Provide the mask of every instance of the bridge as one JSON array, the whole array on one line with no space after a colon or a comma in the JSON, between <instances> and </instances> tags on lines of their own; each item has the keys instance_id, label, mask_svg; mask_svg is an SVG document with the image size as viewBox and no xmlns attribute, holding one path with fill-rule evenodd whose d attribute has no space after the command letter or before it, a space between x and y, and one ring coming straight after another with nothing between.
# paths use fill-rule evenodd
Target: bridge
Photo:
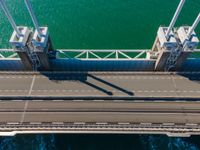
<instances>
[{"instance_id":1,"label":"bridge","mask_svg":"<svg viewBox=\"0 0 200 150\"><path fill-rule=\"evenodd\" d=\"M40 27L29 0L24 1L34 25L35 31L31 28L26 26L17 26L10 12L7 7L5 0L0 0L0 5L4 13L14 30L9 42L13 49L0 49L0 136L13 136L17 134L58 133L87 133L110 134L166 134L169 136L181 136L200 135L200 113L199 109L200 89L200 51L198 48L199 40L195 30L200 20L200 12L194 22L191 26L186 26L174 27L176 21L186 0L181 0L170 24L169 27L159 27L152 49L140 50L80 50L58 49L54 48L48 31L48 27Z\"/></svg>"}]
</instances>

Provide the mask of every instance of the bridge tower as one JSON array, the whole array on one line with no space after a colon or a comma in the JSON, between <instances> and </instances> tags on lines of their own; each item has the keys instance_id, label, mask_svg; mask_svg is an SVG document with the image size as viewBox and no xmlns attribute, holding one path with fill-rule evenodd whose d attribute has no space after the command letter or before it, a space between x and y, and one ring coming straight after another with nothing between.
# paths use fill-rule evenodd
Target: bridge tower
<instances>
[{"instance_id":1,"label":"bridge tower","mask_svg":"<svg viewBox=\"0 0 200 150\"><path fill-rule=\"evenodd\" d=\"M151 51L147 53L147 58L150 59L154 59L156 58L155 68L153 68L157 71L164 71L164 70L168 71L170 68L168 64L171 58L175 58L179 56L180 50L179 45L177 40L176 35L173 29L174 26L178 17L185 2L185 0L181 0L176 11L170 24L169 27L159 27L157 34L157 36L153 46L152 51Z\"/></svg>"},{"instance_id":2,"label":"bridge tower","mask_svg":"<svg viewBox=\"0 0 200 150\"><path fill-rule=\"evenodd\" d=\"M199 40L196 33L194 32L196 31L194 31L200 21L200 13L199 13L196 19L191 27L189 26L184 26L180 27L177 31L177 36L178 36L181 47L182 48L180 56L177 61L177 64L175 65L175 69L178 70L184 62L194 50L198 47L199 41Z\"/></svg>"},{"instance_id":3,"label":"bridge tower","mask_svg":"<svg viewBox=\"0 0 200 150\"><path fill-rule=\"evenodd\" d=\"M10 43L14 49L18 54L21 59L21 60L24 65L27 71L28 70L32 70L34 67L32 62L35 61L37 62L35 63L38 63L37 60L34 60L34 58L31 58L31 50L30 52L31 45L30 41L31 31L28 27L22 26L17 26L10 13L6 5L4 0L0 0L0 4L5 14L14 30L14 31L10 39Z\"/></svg>"},{"instance_id":4,"label":"bridge tower","mask_svg":"<svg viewBox=\"0 0 200 150\"><path fill-rule=\"evenodd\" d=\"M24 0L29 13L33 22L35 29L35 31L32 38L32 44L34 48L34 51L37 55L41 64L41 69L44 70L49 70L50 68L49 59L48 55L49 51L53 50L52 43L50 39L49 33L48 31L48 27L39 27L39 25L33 10L32 7L32 6L29 0Z\"/></svg>"}]
</instances>

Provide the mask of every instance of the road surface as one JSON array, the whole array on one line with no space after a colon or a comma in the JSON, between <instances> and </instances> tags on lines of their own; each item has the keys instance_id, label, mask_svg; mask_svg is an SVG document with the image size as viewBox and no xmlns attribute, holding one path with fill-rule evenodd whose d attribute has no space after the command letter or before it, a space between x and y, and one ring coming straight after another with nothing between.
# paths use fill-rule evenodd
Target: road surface
<instances>
[{"instance_id":1,"label":"road surface","mask_svg":"<svg viewBox=\"0 0 200 150\"><path fill-rule=\"evenodd\" d=\"M123 133L128 134L132 133L149 134L167 134L170 136L181 136L200 135L200 102L153 102L113 101L59 101L33 101L29 100L25 101L17 101L0 101L0 136L11 136L16 134L47 133L117 133L115 134Z\"/></svg>"},{"instance_id":2,"label":"road surface","mask_svg":"<svg viewBox=\"0 0 200 150\"><path fill-rule=\"evenodd\" d=\"M22 73L0 72L0 97L15 96L39 96L48 97L52 96L65 97L75 97L79 96L86 97L121 97L119 96L126 97L183 97L200 98L200 73L184 73L180 74L172 73L173 74L167 73L113 73L57 73Z\"/></svg>"},{"instance_id":3,"label":"road surface","mask_svg":"<svg viewBox=\"0 0 200 150\"><path fill-rule=\"evenodd\" d=\"M40 123L58 122L67 123L85 122L88 123L162 123L167 123L184 124L191 123L200 124L200 103L198 102L138 102L116 101L104 101L100 102L94 101L0 101L0 122L5 123L35 123L35 122Z\"/></svg>"}]
</instances>

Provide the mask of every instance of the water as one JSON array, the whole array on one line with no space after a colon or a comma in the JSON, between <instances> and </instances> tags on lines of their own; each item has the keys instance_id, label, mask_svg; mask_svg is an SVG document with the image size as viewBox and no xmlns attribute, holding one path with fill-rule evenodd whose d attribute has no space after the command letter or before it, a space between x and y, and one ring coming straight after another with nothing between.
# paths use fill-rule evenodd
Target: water
<instances>
[{"instance_id":1,"label":"water","mask_svg":"<svg viewBox=\"0 0 200 150\"><path fill-rule=\"evenodd\" d=\"M19 135L15 137L4 138L0 138L0 150L199 150L200 145L198 137L184 138L169 138L163 135L107 135Z\"/></svg>"},{"instance_id":2,"label":"water","mask_svg":"<svg viewBox=\"0 0 200 150\"><path fill-rule=\"evenodd\" d=\"M48 25L55 48L82 49L135 49L139 48L142 49L151 48L155 38L157 29L161 25L169 25L172 17L179 2L179 0L47 0L43 1L39 0L31 0L32 3L40 24L43 25ZM24 4L23 0L6 0L9 7L18 25L24 25L33 26ZM192 24L200 10L200 4L199 0L186 0L186 3L176 25L177 26L181 24ZM0 47L8 47L8 40L12 32L11 26L8 23L7 19L0 13ZM197 30L197 33L200 33L200 24Z\"/></svg>"},{"instance_id":3,"label":"water","mask_svg":"<svg viewBox=\"0 0 200 150\"><path fill-rule=\"evenodd\" d=\"M39 21L40 25L48 25L53 43L55 48L80 49L146 49L151 48L155 38L157 29L161 25L168 25L179 2L179 0L44 0L31 0ZM4 137L0 138L0 150L54 150L58 149L65 150L196 150L200 149L200 138L197 136L189 138L169 138L165 136L141 135L20 135L10 138ZM18 25L22 25L33 26L24 4L22 0L6 0L10 10ZM200 0L186 0L186 3L176 25L187 24L191 25L200 10ZM0 11L0 47L5 48L9 47L8 41L12 33L12 29L4 15ZM196 31L200 36L200 25Z\"/></svg>"}]
</instances>

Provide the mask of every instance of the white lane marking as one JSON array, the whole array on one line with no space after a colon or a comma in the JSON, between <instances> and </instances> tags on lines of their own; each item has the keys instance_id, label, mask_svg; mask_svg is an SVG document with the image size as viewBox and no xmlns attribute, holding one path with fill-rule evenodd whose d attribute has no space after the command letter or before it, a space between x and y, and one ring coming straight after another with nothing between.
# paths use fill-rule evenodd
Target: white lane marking
<instances>
[{"instance_id":1,"label":"white lane marking","mask_svg":"<svg viewBox=\"0 0 200 150\"><path fill-rule=\"evenodd\" d=\"M22 102L24 100L12 100L12 102Z\"/></svg>"},{"instance_id":2,"label":"white lane marking","mask_svg":"<svg viewBox=\"0 0 200 150\"><path fill-rule=\"evenodd\" d=\"M102 102L106 100L104 100L93 100L93 102Z\"/></svg>"},{"instance_id":3,"label":"white lane marking","mask_svg":"<svg viewBox=\"0 0 200 150\"><path fill-rule=\"evenodd\" d=\"M19 122L7 122L8 125L15 125L19 124Z\"/></svg>"},{"instance_id":4,"label":"white lane marking","mask_svg":"<svg viewBox=\"0 0 200 150\"><path fill-rule=\"evenodd\" d=\"M54 102L63 102L65 100L51 100Z\"/></svg>"},{"instance_id":5,"label":"white lane marking","mask_svg":"<svg viewBox=\"0 0 200 150\"><path fill-rule=\"evenodd\" d=\"M83 102L85 100L73 100L73 102Z\"/></svg>"},{"instance_id":6,"label":"white lane marking","mask_svg":"<svg viewBox=\"0 0 200 150\"><path fill-rule=\"evenodd\" d=\"M87 123L83 122L74 122L75 125L85 125Z\"/></svg>"},{"instance_id":7,"label":"white lane marking","mask_svg":"<svg viewBox=\"0 0 200 150\"><path fill-rule=\"evenodd\" d=\"M113 100L113 102L124 102L126 100Z\"/></svg>"},{"instance_id":8,"label":"white lane marking","mask_svg":"<svg viewBox=\"0 0 200 150\"><path fill-rule=\"evenodd\" d=\"M126 122L128 123L124 122L120 122L117 124L122 125L130 125L130 123Z\"/></svg>"},{"instance_id":9,"label":"white lane marking","mask_svg":"<svg viewBox=\"0 0 200 150\"><path fill-rule=\"evenodd\" d=\"M184 124L187 126L197 126L199 124L189 123Z\"/></svg>"},{"instance_id":10,"label":"white lane marking","mask_svg":"<svg viewBox=\"0 0 200 150\"><path fill-rule=\"evenodd\" d=\"M176 124L174 123L163 123L164 126L174 126Z\"/></svg>"},{"instance_id":11,"label":"white lane marking","mask_svg":"<svg viewBox=\"0 0 200 150\"><path fill-rule=\"evenodd\" d=\"M107 125L109 123L105 122L96 122L97 125Z\"/></svg>"},{"instance_id":12,"label":"white lane marking","mask_svg":"<svg viewBox=\"0 0 200 150\"><path fill-rule=\"evenodd\" d=\"M152 123L140 123L140 125L148 126L152 125Z\"/></svg>"},{"instance_id":13,"label":"white lane marking","mask_svg":"<svg viewBox=\"0 0 200 150\"><path fill-rule=\"evenodd\" d=\"M34 75L32 81L29 91L28 95L30 96L33 88L33 86L35 82L36 75Z\"/></svg>"},{"instance_id":14,"label":"white lane marking","mask_svg":"<svg viewBox=\"0 0 200 150\"><path fill-rule=\"evenodd\" d=\"M32 100L32 102L43 102L45 100Z\"/></svg>"},{"instance_id":15,"label":"white lane marking","mask_svg":"<svg viewBox=\"0 0 200 150\"><path fill-rule=\"evenodd\" d=\"M43 123L40 122L30 122L31 125L39 125Z\"/></svg>"},{"instance_id":16,"label":"white lane marking","mask_svg":"<svg viewBox=\"0 0 200 150\"><path fill-rule=\"evenodd\" d=\"M61 125L65 124L63 123L65 122L52 122L52 124Z\"/></svg>"},{"instance_id":17,"label":"white lane marking","mask_svg":"<svg viewBox=\"0 0 200 150\"><path fill-rule=\"evenodd\" d=\"M84 93L82 92L86 93L90 93L99 92L98 90L79 90L81 91L77 90L33 90L32 88L32 91L30 87L30 90L9 90L11 89L0 90L1 93L5 92L6 93L12 92L15 93L15 92L18 93L29 92L29 94L34 91L34 92L47 93L47 92L54 93L78 93L76 92L81 93L79 92ZM134 93L176 93L174 92L183 93L200 93L200 90L177 90L179 91L171 90L161 90L163 91L159 90L137 90L139 91L134 91ZM110 92L121 93L121 91L114 90L110 90L112 91Z\"/></svg>"}]
</instances>

